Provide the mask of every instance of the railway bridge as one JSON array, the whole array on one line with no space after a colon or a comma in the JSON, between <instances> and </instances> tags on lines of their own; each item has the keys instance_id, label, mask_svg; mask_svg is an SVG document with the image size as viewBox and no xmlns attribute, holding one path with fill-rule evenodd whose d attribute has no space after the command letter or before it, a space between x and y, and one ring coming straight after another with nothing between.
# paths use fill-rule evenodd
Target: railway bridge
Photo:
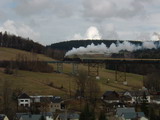
<instances>
[{"instance_id":1,"label":"railway bridge","mask_svg":"<svg viewBox=\"0 0 160 120\"><path fill-rule=\"evenodd\" d=\"M107 64L111 64L115 65L115 80L118 81L126 81L126 65L129 64L160 64L160 59L147 59L131 58L93 58L95 59L91 58L80 58L72 59L68 58L61 61L45 61L48 63L57 64L57 71L59 72L63 72L63 65L64 63L68 64L72 64L72 74L77 74L78 72L78 65L80 64L84 64L88 66L88 76L94 76L92 77L99 76L99 69L100 67L105 65ZM120 71L119 71L119 67L120 67L124 70Z\"/></svg>"}]
</instances>

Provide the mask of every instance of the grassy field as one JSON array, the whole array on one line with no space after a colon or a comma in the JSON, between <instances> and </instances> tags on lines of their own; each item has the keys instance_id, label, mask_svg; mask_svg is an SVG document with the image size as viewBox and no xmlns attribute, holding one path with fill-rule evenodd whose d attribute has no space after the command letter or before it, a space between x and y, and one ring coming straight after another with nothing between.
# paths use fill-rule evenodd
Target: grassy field
<instances>
[{"instance_id":1,"label":"grassy field","mask_svg":"<svg viewBox=\"0 0 160 120\"><path fill-rule=\"evenodd\" d=\"M30 56L34 57L32 56L36 57L34 56L38 57L38 59L46 61L49 60L54 60L41 54L35 54L28 52L16 49L10 48L0 47L0 60L15 60L17 55L20 54L24 54Z\"/></svg>"},{"instance_id":2,"label":"grassy field","mask_svg":"<svg viewBox=\"0 0 160 120\"><path fill-rule=\"evenodd\" d=\"M75 79L77 79L71 74L72 70L72 64L63 64L63 73L59 73L55 72L51 73L44 73L36 72L22 71L18 70L16 73L12 75L4 74L4 70L2 67L0 70L0 82L1 82L0 86L2 89L3 84L3 80L10 80L11 84L11 88L15 89L16 88L23 88L25 92L29 93L31 95L48 95L46 94L59 95L65 97L69 95L70 91L71 91L72 95L73 93L76 89ZM142 87L142 84L143 76L134 74L127 73L126 76L128 84L128 86L123 85L122 82L119 82L115 81L115 71L109 70L103 69L105 68L100 68L99 71L99 75L100 79L98 80L97 81L100 87L101 93L101 94L105 92L107 90L112 90L121 91L134 89L138 89ZM16 54L21 53L26 54L30 54L30 53L23 51L14 49L6 48L0 48L0 60L7 60L14 59L16 55ZM52 59L47 57L39 54L37 55L40 60L54 60ZM78 66L79 70L83 70L87 71L87 66L85 65L79 64ZM54 67L54 70L56 70L58 65L54 64L49 64ZM108 84L107 82L108 78L109 80Z\"/></svg>"}]
</instances>

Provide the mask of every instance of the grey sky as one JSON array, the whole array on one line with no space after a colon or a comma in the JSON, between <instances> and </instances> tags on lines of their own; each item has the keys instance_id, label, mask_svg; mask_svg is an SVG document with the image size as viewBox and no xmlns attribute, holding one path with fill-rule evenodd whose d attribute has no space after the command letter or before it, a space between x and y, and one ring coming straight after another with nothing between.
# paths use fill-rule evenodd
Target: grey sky
<instances>
[{"instance_id":1,"label":"grey sky","mask_svg":"<svg viewBox=\"0 0 160 120\"><path fill-rule=\"evenodd\" d=\"M118 39L131 40L136 39L145 40L151 39L154 32L160 33L160 6L159 8L160 2L159 0L0 0L0 31L7 31L11 34L21 35L21 36L30 38L45 45L57 42L75 39L93 39L98 37L102 39ZM157 39L156 37L153 38Z\"/></svg>"}]
</instances>

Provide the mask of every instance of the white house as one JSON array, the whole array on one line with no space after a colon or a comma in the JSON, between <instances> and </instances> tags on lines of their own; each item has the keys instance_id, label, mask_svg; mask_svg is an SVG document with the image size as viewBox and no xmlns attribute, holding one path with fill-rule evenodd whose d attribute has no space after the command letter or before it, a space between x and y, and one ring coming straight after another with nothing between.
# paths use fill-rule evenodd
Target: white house
<instances>
[{"instance_id":1,"label":"white house","mask_svg":"<svg viewBox=\"0 0 160 120\"><path fill-rule=\"evenodd\" d=\"M65 108L64 103L64 102L61 97L57 96L54 96L51 100L50 106L49 104L50 110L51 112L55 112L57 110L64 110L64 106Z\"/></svg>"},{"instance_id":2,"label":"white house","mask_svg":"<svg viewBox=\"0 0 160 120\"><path fill-rule=\"evenodd\" d=\"M122 95L126 96L130 96L131 98L130 104L131 102L132 104L135 103L142 103L145 99L147 103L150 103L151 101L149 92L147 91L139 90L141 91L128 91L124 92L124 94ZM147 98L144 98L145 97Z\"/></svg>"},{"instance_id":3,"label":"white house","mask_svg":"<svg viewBox=\"0 0 160 120\"><path fill-rule=\"evenodd\" d=\"M158 94L157 96L153 96L152 100L151 101L151 102L156 104L160 104L160 96Z\"/></svg>"},{"instance_id":4,"label":"white house","mask_svg":"<svg viewBox=\"0 0 160 120\"><path fill-rule=\"evenodd\" d=\"M53 98L53 95L40 95L38 96L30 96L31 100L31 102L38 103L40 103L42 98Z\"/></svg>"},{"instance_id":5,"label":"white house","mask_svg":"<svg viewBox=\"0 0 160 120\"><path fill-rule=\"evenodd\" d=\"M18 97L18 104L19 106L30 107L31 103L31 98L26 94L24 93L19 96Z\"/></svg>"}]
</instances>

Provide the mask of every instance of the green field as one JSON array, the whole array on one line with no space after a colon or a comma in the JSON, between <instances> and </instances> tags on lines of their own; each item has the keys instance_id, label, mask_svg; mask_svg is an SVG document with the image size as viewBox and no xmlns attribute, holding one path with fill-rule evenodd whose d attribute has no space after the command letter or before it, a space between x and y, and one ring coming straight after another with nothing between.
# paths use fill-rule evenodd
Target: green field
<instances>
[{"instance_id":1,"label":"green field","mask_svg":"<svg viewBox=\"0 0 160 120\"><path fill-rule=\"evenodd\" d=\"M76 86L75 81L76 77L75 77L71 74L72 70L72 64L64 64L63 67L64 70L63 73L57 73L55 72L51 73L47 73L33 72L17 70L17 72L16 73L12 75L4 74L4 70L2 67L0 70L0 82L1 82L0 86L2 89L3 84L2 80L10 80L11 82L11 86L13 89L18 88L23 88L25 92L29 93L31 95L48 95L46 94L59 95L65 97L69 96L69 91L71 91L72 96L75 90L76 90ZM100 80L97 80L98 83L100 87L101 93L101 94L107 90L112 90L121 91L134 89L138 89L142 87L142 84L143 76L134 74L127 73L126 75L128 84L128 86L123 85L122 82L119 82L115 81L115 71L107 70L103 68L100 68L99 71ZM19 50L7 48L0 48L0 60L9 60L15 57L17 53L21 53L30 54L30 53ZM37 55L40 60L54 60L43 55ZM85 65L79 64L79 70L86 70L87 72L87 66ZM49 64L53 66L56 71L56 69L57 65L55 64ZM47 85L49 84L53 84L51 86ZM108 78L109 80L108 84L107 82Z\"/></svg>"}]
</instances>

